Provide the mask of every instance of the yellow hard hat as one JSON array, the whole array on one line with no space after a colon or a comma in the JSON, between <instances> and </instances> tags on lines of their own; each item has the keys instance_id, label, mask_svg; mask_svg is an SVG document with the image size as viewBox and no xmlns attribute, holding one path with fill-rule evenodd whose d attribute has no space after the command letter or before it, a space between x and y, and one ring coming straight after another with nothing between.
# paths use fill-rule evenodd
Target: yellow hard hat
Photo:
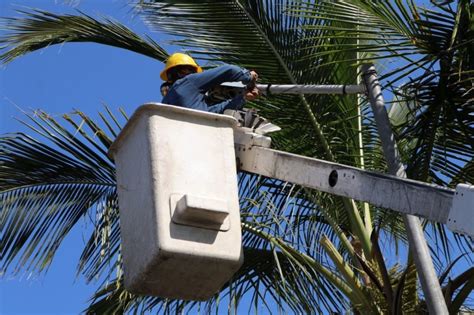
<instances>
[{"instance_id":1,"label":"yellow hard hat","mask_svg":"<svg viewBox=\"0 0 474 315\"><path fill-rule=\"evenodd\" d=\"M195 68L197 73L203 72L201 67L197 65L193 58L186 54L180 53L173 53L167 60L165 68L160 74L161 79L165 81L168 81L167 71L177 66L190 66Z\"/></svg>"}]
</instances>

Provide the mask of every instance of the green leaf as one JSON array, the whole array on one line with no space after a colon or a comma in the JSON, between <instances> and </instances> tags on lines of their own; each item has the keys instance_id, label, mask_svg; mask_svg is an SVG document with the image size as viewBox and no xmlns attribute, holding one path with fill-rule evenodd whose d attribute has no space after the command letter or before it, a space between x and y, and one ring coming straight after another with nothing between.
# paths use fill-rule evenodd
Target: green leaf
<instances>
[{"instance_id":1,"label":"green leaf","mask_svg":"<svg viewBox=\"0 0 474 315\"><path fill-rule=\"evenodd\" d=\"M120 48L135 52L164 62L168 55L166 51L150 38L143 39L128 28L120 23L109 18L104 18L104 22L95 19L79 11L80 15L60 15L36 9L27 11L21 10L17 11L24 16L13 18L2 18L0 22L6 32L0 38L0 47L3 51L0 58L3 63L7 63L23 55L52 45L70 42L91 42Z\"/></svg>"}]
</instances>

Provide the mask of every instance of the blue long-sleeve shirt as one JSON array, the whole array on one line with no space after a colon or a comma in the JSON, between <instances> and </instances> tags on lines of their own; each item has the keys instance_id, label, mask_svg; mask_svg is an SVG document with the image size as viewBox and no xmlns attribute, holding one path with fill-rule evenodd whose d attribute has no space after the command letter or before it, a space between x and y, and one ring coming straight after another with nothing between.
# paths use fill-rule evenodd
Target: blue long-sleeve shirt
<instances>
[{"instance_id":1,"label":"blue long-sleeve shirt","mask_svg":"<svg viewBox=\"0 0 474 315\"><path fill-rule=\"evenodd\" d=\"M227 109L241 109L245 103L244 95L239 95L229 100L209 106L205 101L205 93L211 88L224 82L230 82L241 81L245 84L250 83L251 79L250 71L233 65L224 65L199 73L190 74L183 78L176 81L171 87L166 96L162 99L162 103L190 108L193 109L218 113L222 113Z\"/></svg>"}]
</instances>

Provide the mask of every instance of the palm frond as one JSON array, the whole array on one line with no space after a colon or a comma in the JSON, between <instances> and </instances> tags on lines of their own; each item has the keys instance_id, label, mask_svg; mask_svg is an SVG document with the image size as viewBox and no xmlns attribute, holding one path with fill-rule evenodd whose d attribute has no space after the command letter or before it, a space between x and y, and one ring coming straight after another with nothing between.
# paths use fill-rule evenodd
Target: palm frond
<instances>
[{"instance_id":1,"label":"palm frond","mask_svg":"<svg viewBox=\"0 0 474 315\"><path fill-rule=\"evenodd\" d=\"M2 270L6 272L15 263L14 273L27 270L32 271L41 271L46 269L64 237L81 218L91 219L94 225L94 232L81 260L80 269L89 270L90 279L99 276L104 269L108 271L107 264L116 257L119 242L117 220L117 202L114 164L106 154L110 141L110 136L87 116L80 112L75 112L74 119L69 115L64 115L65 123L59 121L43 112L37 111L34 116L28 115L29 123L24 122L33 132L43 137L43 143L25 134L6 135L0 139L0 166L0 191L2 211L2 225L5 229L6 237L2 239L2 253L4 251ZM118 121L107 107L107 116L119 126ZM109 132L116 134L118 130L110 125Z\"/></svg>"},{"instance_id":2,"label":"palm frond","mask_svg":"<svg viewBox=\"0 0 474 315\"><path fill-rule=\"evenodd\" d=\"M474 109L472 103L472 78L468 55L466 50L472 43L473 39L468 31L469 19L466 1L459 2L457 12L442 12L443 4L434 4L435 10L416 7L411 1L383 2L359 1L349 1L308 3L305 8L293 9L295 13L310 19L327 21L316 28L330 31L332 40L325 44L331 52L340 52L354 50L362 52L370 51L379 58L396 60L400 66L381 76L386 88L399 94L400 88L393 85L401 79L410 81L403 85L403 90L407 92L401 96L416 107L410 108L415 119L405 129L400 131L400 137L404 139L417 139L417 143L410 154L409 174L414 178L425 180L433 179L438 183L442 183L437 173L441 173L449 178L457 174L461 166L472 159L474 151L472 141L474 137L472 115L468 114ZM333 21L343 19L355 27L345 29L334 28ZM338 41L352 36L363 39L363 44L356 42L343 46ZM308 58L321 58L322 51L309 53ZM403 49L410 47L410 54L399 54ZM309 24L302 27L313 29L315 25ZM442 18L433 19L438 11ZM326 66L324 58L320 67Z\"/></svg>"},{"instance_id":3,"label":"palm frond","mask_svg":"<svg viewBox=\"0 0 474 315\"><path fill-rule=\"evenodd\" d=\"M125 49L162 61L166 59L168 55L166 51L154 41L150 37L142 38L124 25L108 18L104 18L103 22L100 21L80 12L80 15L60 15L49 12L36 9L28 11L17 11L24 16L12 18L2 18L0 21L3 28L6 32L0 39L0 48L2 52L0 56L1 63L7 63L23 55L52 45L70 42L91 42Z\"/></svg>"}]
</instances>

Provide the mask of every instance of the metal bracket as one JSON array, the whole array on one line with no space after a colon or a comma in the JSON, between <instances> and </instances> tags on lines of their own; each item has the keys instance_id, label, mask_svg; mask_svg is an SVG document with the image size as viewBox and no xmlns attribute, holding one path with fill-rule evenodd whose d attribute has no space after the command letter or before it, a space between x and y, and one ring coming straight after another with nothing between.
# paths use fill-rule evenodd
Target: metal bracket
<instances>
[{"instance_id":1,"label":"metal bracket","mask_svg":"<svg viewBox=\"0 0 474 315\"><path fill-rule=\"evenodd\" d=\"M468 234L469 235L474 236L474 186L465 184L457 184L456 191L453 200L452 206L450 210L448 218L447 223L448 228L455 232Z\"/></svg>"},{"instance_id":2,"label":"metal bracket","mask_svg":"<svg viewBox=\"0 0 474 315\"><path fill-rule=\"evenodd\" d=\"M243 127L238 128L234 129L234 142L236 155L236 159L237 169L241 170L247 168L254 163L255 157L255 150L251 151L253 147L258 147L269 148L271 144L271 138L266 136L254 133L251 129Z\"/></svg>"}]
</instances>

